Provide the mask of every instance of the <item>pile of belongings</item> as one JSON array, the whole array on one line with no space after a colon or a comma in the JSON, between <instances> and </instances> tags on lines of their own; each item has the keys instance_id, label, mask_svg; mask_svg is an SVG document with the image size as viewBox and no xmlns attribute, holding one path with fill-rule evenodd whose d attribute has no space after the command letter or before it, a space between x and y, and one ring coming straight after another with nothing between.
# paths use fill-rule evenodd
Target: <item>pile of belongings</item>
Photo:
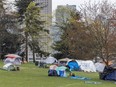
<instances>
[{"instance_id":1,"label":"pile of belongings","mask_svg":"<svg viewBox=\"0 0 116 87\"><path fill-rule=\"evenodd\" d=\"M48 76L54 76L67 77L70 73L70 71L68 67L62 66L51 65L49 68L48 72Z\"/></svg>"}]
</instances>

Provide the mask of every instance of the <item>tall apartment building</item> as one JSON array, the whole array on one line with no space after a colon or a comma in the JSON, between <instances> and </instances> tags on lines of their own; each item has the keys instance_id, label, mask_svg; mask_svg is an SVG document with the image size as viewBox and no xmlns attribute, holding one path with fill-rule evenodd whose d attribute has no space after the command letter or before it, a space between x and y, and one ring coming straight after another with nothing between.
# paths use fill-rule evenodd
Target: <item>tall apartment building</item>
<instances>
[{"instance_id":1,"label":"tall apartment building","mask_svg":"<svg viewBox=\"0 0 116 87\"><path fill-rule=\"evenodd\" d=\"M43 7L40 12L42 20L46 21L45 22L44 27L45 25L45 29L50 30L51 29L52 19L52 0L34 0L37 4L38 2L38 7ZM45 52L51 53L52 49L51 47L52 43L51 45L52 40L50 34L43 32L39 33L42 35L39 37L40 46L42 51L43 50ZM28 56L30 58L29 61L33 60L32 59L32 53L29 49ZM40 60L38 57L36 60Z\"/></svg>"},{"instance_id":2,"label":"tall apartment building","mask_svg":"<svg viewBox=\"0 0 116 87\"><path fill-rule=\"evenodd\" d=\"M52 0L35 0L36 3L40 3L39 4L38 6L42 7L40 6L44 7L41 9L41 15L44 16L43 19L48 22L48 21L51 22L52 22L51 15L52 17Z\"/></svg>"},{"instance_id":3,"label":"tall apartment building","mask_svg":"<svg viewBox=\"0 0 116 87\"><path fill-rule=\"evenodd\" d=\"M60 22L63 23L61 22L68 20L66 19L70 18L70 11L75 10L76 10L76 5L70 5L66 4L68 5L58 5L56 10L55 19L56 17L56 22Z\"/></svg>"},{"instance_id":4,"label":"tall apartment building","mask_svg":"<svg viewBox=\"0 0 116 87\"><path fill-rule=\"evenodd\" d=\"M70 16L70 11L73 11L71 10L76 11L76 5L70 5L66 4L68 5L58 5L55 13L55 22L56 22L60 25L62 25L64 21L65 22L66 22L68 18L69 20ZM62 33L60 29L58 29L60 28L53 25L51 32L52 37L53 41L53 43L60 40L60 37Z\"/></svg>"},{"instance_id":5,"label":"tall apartment building","mask_svg":"<svg viewBox=\"0 0 116 87\"><path fill-rule=\"evenodd\" d=\"M39 6L43 6L42 10L41 8L41 13L40 13L42 17L42 18L46 23L45 24L45 28L49 30L51 29L52 19L52 0L35 0L36 3L39 3ZM45 42L45 45L43 46L43 50L47 52L51 52L51 46L50 48L51 43L51 39L50 35L45 33L41 33L43 37L42 40L42 42Z\"/></svg>"}]
</instances>

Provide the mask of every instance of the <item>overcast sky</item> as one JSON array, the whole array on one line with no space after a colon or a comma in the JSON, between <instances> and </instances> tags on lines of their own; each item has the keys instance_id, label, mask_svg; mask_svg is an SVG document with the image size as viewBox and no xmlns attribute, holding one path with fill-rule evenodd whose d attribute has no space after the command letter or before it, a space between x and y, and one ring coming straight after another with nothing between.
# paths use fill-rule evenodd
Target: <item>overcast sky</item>
<instances>
[{"instance_id":1,"label":"overcast sky","mask_svg":"<svg viewBox=\"0 0 116 87\"><path fill-rule=\"evenodd\" d=\"M81 4L82 5L84 2L89 2L90 1L94 2L95 1L95 2L99 1L103 1L104 0L52 0L52 6L53 12L57 7L57 5L66 5L67 4L72 5L76 5L77 6L77 10ZM116 2L116 0L107 0L112 3Z\"/></svg>"},{"instance_id":2,"label":"overcast sky","mask_svg":"<svg viewBox=\"0 0 116 87\"><path fill-rule=\"evenodd\" d=\"M72 5L76 5L77 6L77 10L81 4L82 5L84 2L89 2L90 1L94 2L95 1L95 2L99 1L103 1L104 0L52 0L52 10L54 11L57 7L57 5L66 5L67 4ZM112 3L116 2L116 0L107 0ZM15 0L8 0L6 1L10 1L10 2Z\"/></svg>"}]
</instances>

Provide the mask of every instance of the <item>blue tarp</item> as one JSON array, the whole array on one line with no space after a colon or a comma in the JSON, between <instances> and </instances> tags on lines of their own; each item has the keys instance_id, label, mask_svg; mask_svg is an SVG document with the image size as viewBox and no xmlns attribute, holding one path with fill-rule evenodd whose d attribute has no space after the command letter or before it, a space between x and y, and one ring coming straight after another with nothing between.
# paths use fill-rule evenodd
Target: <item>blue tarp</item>
<instances>
[{"instance_id":1,"label":"blue tarp","mask_svg":"<svg viewBox=\"0 0 116 87\"><path fill-rule=\"evenodd\" d=\"M80 76L72 76L69 78L74 79L85 80L90 80L90 78L88 78Z\"/></svg>"}]
</instances>

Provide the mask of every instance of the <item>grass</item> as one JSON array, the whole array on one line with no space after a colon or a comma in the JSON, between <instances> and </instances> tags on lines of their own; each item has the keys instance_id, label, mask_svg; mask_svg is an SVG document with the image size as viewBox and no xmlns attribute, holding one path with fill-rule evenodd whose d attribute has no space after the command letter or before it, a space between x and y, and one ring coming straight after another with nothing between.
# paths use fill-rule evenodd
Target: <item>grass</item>
<instances>
[{"instance_id":1,"label":"grass","mask_svg":"<svg viewBox=\"0 0 116 87\"><path fill-rule=\"evenodd\" d=\"M114 84L114 81L104 81L99 79L98 73L92 73L78 72L74 72L76 75L91 78L90 82L91 81L101 82L103 84L89 84L85 83L85 81L83 80L71 79L68 77L65 78L61 77L50 77L46 75L48 75L47 71L49 70L44 68L39 68L32 63L28 63L26 64L22 64L21 67L20 71L8 71L0 70L0 87L99 87L97 86L102 87L116 87L116 84ZM0 63L0 67L3 67L4 64L1 61Z\"/></svg>"}]
</instances>

